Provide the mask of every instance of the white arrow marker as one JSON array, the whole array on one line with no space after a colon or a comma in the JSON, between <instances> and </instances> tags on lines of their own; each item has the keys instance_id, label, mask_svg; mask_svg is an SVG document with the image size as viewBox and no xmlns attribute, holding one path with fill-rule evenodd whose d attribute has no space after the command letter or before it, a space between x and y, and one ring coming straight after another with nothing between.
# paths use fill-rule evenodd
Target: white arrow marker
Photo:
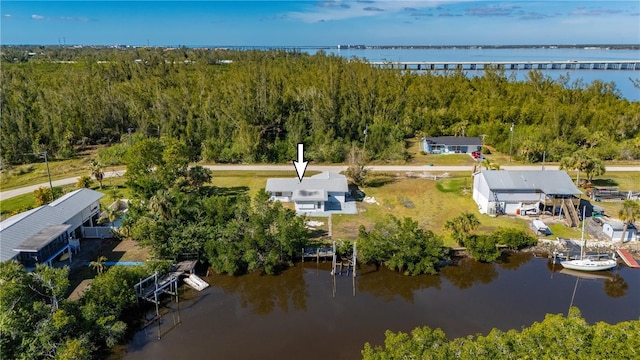
<instances>
[{"instance_id":1,"label":"white arrow marker","mask_svg":"<svg viewBox=\"0 0 640 360\"><path fill-rule=\"evenodd\" d=\"M301 182L304 176L305 171L308 164L308 161L304 161L304 144L298 142L297 147L297 161L294 160L293 163L295 167L299 181Z\"/></svg>"}]
</instances>

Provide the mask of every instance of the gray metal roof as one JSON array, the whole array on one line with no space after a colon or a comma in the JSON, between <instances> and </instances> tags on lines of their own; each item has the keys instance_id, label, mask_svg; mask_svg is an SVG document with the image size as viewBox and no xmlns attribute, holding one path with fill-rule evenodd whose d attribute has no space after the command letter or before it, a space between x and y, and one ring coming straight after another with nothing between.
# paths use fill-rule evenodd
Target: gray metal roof
<instances>
[{"instance_id":1,"label":"gray metal roof","mask_svg":"<svg viewBox=\"0 0 640 360\"><path fill-rule=\"evenodd\" d=\"M66 194L52 202L48 205L55 208L61 221L60 223L64 223L79 213L94 202L97 201L104 196L104 194L87 188L82 188Z\"/></svg>"},{"instance_id":2,"label":"gray metal roof","mask_svg":"<svg viewBox=\"0 0 640 360\"><path fill-rule=\"evenodd\" d=\"M607 221L603 223L610 225L614 231L623 231L624 229L624 223L620 221L610 220L612 221ZM636 230L634 225L631 222L627 227L627 231L632 231Z\"/></svg>"},{"instance_id":3,"label":"gray metal roof","mask_svg":"<svg viewBox=\"0 0 640 360\"><path fill-rule=\"evenodd\" d=\"M18 247L35 234L52 225L61 225L68 221L94 202L99 199L105 194L89 189L82 188L69 193L49 204L16 215L5 220L0 223L0 261L6 261L18 255L13 249Z\"/></svg>"},{"instance_id":4,"label":"gray metal roof","mask_svg":"<svg viewBox=\"0 0 640 360\"><path fill-rule=\"evenodd\" d=\"M63 224L65 225L54 225L48 226L43 229L35 234L31 236L13 250L17 252L36 252L41 249L66 231L71 225Z\"/></svg>"},{"instance_id":5,"label":"gray metal roof","mask_svg":"<svg viewBox=\"0 0 640 360\"><path fill-rule=\"evenodd\" d=\"M328 201L328 195L326 190L295 190L292 195L292 200L297 201Z\"/></svg>"},{"instance_id":6,"label":"gray metal roof","mask_svg":"<svg viewBox=\"0 0 640 360\"><path fill-rule=\"evenodd\" d=\"M440 144L450 146L463 146L465 145L478 146L482 145L482 140L478 137L429 137L424 139L430 144Z\"/></svg>"},{"instance_id":7,"label":"gray metal roof","mask_svg":"<svg viewBox=\"0 0 640 360\"><path fill-rule=\"evenodd\" d=\"M548 195L576 195L582 193L575 185L569 176L565 171L557 170L549 170L519 171L497 170L484 170L479 174L484 176L490 190L495 191L534 191L538 190Z\"/></svg>"},{"instance_id":8,"label":"gray metal roof","mask_svg":"<svg viewBox=\"0 0 640 360\"><path fill-rule=\"evenodd\" d=\"M328 192L348 192L348 184L345 176L337 173L323 172L323 173L308 177L304 177L301 183L297 178L271 178L267 180L266 187L266 192L294 192L298 190L305 190L309 191L314 190L322 190Z\"/></svg>"},{"instance_id":9,"label":"gray metal roof","mask_svg":"<svg viewBox=\"0 0 640 360\"><path fill-rule=\"evenodd\" d=\"M47 205L43 205L38 208L16 215L3 221L0 227L0 261L6 261L15 257L18 253L13 250L23 243L27 239L48 226L55 225L60 225L59 219L55 209Z\"/></svg>"}]
</instances>

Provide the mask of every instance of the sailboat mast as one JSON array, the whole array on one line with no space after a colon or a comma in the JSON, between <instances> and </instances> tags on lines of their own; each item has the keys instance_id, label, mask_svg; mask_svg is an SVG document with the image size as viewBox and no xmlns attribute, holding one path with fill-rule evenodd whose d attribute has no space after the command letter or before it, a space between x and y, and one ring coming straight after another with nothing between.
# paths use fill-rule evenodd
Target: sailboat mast
<instances>
[{"instance_id":1,"label":"sailboat mast","mask_svg":"<svg viewBox=\"0 0 640 360\"><path fill-rule=\"evenodd\" d=\"M582 260L585 256L585 253L586 241L584 237L584 231L586 212L586 206L584 206L583 209L582 220L581 239L581 258Z\"/></svg>"}]
</instances>

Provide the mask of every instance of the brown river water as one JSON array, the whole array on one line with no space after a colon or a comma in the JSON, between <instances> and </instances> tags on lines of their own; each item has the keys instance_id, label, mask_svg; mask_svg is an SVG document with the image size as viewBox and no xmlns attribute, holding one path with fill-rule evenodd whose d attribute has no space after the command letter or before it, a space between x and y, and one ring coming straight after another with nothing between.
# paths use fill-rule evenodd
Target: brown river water
<instances>
[{"instance_id":1,"label":"brown river water","mask_svg":"<svg viewBox=\"0 0 640 360\"><path fill-rule=\"evenodd\" d=\"M137 332L119 358L129 359L272 359L293 358L316 359L358 359L365 342L383 344L385 330L410 332L415 327L427 325L433 328L442 328L450 338L488 332L494 327L504 330L520 328L542 320L546 313L566 313L571 304L579 307L588 323L603 321L611 323L640 319L640 271L621 266L594 279L578 277L560 272L561 267L527 253L518 253L499 264L484 264L465 258L443 269L440 275L410 277L386 270L367 267L359 269L355 279L349 274L336 275L334 284L330 271L330 262L321 263L311 262L300 263L278 276L264 276L254 274L238 277L215 275L203 278L212 286L200 292L183 287L179 303L168 303L160 327L156 322ZM178 314L181 321L174 327ZM162 337L158 340L158 329Z\"/></svg>"}]
</instances>

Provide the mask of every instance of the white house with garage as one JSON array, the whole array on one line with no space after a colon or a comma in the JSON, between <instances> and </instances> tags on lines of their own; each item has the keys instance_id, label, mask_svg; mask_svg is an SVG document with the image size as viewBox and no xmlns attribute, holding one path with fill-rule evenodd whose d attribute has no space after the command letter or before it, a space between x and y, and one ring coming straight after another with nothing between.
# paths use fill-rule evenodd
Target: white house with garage
<instances>
[{"instance_id":1,"label":"white house with garage","mask_svg":"<svg viewBox=\"0 0 640 360\"><path fill-rule=\"evenodd\" d=\"M634 224L629 224L624 232L624 223L620 221L607 221L603 222L602 229L605 234L614 242L626 242L633 241L637 240L637 230ZM623 231L624 233L624 240L623 237Z\"/></svg>"},{"instance_id":2,"label":"white house with garage","mask_svg":"<svg viewBox=\"0 0 640 360\"><path fill-rule=\"evenodd\" d=\"M49 204L18 214L0 222L0 261L15 259L19 261L28 268L32 268L39 263L51 264L56 258L68 251L70 261L72 251L79 250L80 246L80 239L83 235L82 226L96 226L100 211L99 199L105 194L89 189L83 188L69 193Z\"/></svg>"},{"instance_id":3,"label":"white house with garage","mask_svg":"<svg viewBox=\"0 0 640 360\"><path fill-rule=\"evenodd\" d=\"M426 137L422 139L422 143L423 151L432 154L445 154L466 153L470 154L474 152L480 152L482 148L482 140L478 137L454 137L450 136L448 137Z\"/></svg>"},{"instance_id":4,"label":"white house with garage","mask_svg":"<svg viewBox=\"0 0 640 360\"><path fill-rule=\"evenodd\" d=\"M473 199L477 204L480 213L492 215L503 214L535 214L541 211L551 211L555 213L566 207L570 211L575 214L575 209L579 202L579 195L583 193L578 189L565 171L553 170L519 171L495 170L483 170L473 175Z\"/></svg>"},{"instance_id":5,"label":"white house with garage","mask_svg":"<svg viewBox=\"0 0 640 360\"><path fill-rule=\"evenodd\" d=\"M328 172L324 172L319 174L308 177L304 177L302 181L297 178L268 178L265 190L270 193L272 201L291 202L295 203L295 210L301 212L320 212L334 210L340 210L344 208L349 189L346 177L340 174Z\"/></svg>"}]
</instances>

